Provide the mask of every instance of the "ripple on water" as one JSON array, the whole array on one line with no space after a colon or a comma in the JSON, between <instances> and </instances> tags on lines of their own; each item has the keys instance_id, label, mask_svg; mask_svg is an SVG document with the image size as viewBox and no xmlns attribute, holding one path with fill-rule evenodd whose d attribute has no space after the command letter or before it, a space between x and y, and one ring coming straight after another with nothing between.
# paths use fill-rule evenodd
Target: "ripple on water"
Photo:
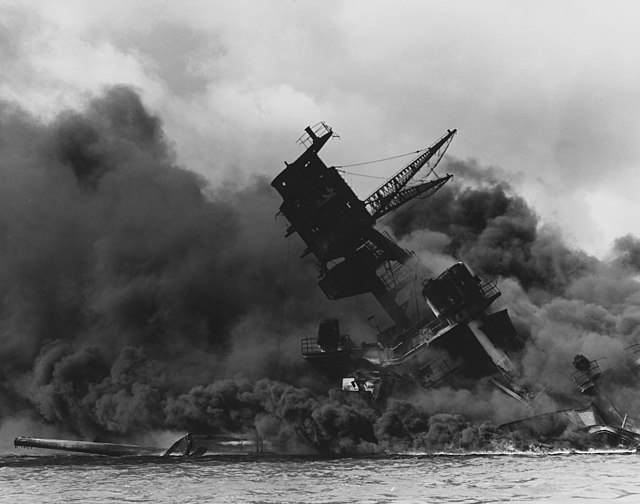
<instances>
[{"instance_id":1,"label":"ripple on water","mask_svg":"<svg viewBox=\"0 0 640 504\"><path fill-rule=\"evenodd\" d=\"M302 458L229 459L205 458L199 460L107 459L92 457L0 457L0 502L14 503L51 502L144 502L303 503L322 503L435 502L443 503L542 502L603 502L640 503L640 484L637 480L640 460L636 455L611 454L571 454L524 456L408 456L402 457L325 460Z\"/></svg>"}]
</instances>

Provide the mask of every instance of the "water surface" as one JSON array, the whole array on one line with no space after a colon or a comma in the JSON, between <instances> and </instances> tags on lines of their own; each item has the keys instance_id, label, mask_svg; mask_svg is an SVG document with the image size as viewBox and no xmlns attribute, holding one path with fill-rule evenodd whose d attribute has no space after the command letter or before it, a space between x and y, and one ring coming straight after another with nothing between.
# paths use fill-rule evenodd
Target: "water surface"
<instances>
[{"instance_id":1,"label":"water surface","mask_svg":"<svg viewBox=\"0 0 640 504\"><path fill-rule=\"evenodd\" d=\"M554 502L588 503L599 502L640 503L640 454L610 453L542 454L407 455L361 458L322 459L301 457L263 457L259 458L205 457L198 459L110 458L70 455L42 456L15 455L0 457L0 502L14 503L55 502L146 502L295 503L400 503L423 502L452 503L521 503Z\"/></svg>"}]
</instances>

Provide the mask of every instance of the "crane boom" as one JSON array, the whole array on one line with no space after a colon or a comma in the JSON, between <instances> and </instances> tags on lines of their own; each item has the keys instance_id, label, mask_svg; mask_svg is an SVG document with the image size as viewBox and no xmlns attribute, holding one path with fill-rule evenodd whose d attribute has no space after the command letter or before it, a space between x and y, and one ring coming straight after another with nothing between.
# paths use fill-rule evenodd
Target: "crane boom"
<instances>
[{"instance_id":1,"label":"crane boom","mask_svg":"<svg viewBox=\"0 0 640 504\"><path fill-rule=\"evenodd\" d=\"M378 219L409 201L420 195L428 197L436 192L447 182L454 176L452 175L446 175L446 176L421 183L404 189L398 192L389 199L387 200L385 205L372 214L373 219Z\"/></svg>"},{"instance_id":2,"label":"crane boom","mask_svg":"<svg viewBox=\"0 0 640 504\"><path fill-rule=\"evenodd\" d=\"M437 155L432 171L444 154L457 130L450 130L441 138L380 187L364 201L367 209L372 216L383 215L388 212L387 208L396 196L417 173L426 164Z\"/></svg>"}]
</instances>

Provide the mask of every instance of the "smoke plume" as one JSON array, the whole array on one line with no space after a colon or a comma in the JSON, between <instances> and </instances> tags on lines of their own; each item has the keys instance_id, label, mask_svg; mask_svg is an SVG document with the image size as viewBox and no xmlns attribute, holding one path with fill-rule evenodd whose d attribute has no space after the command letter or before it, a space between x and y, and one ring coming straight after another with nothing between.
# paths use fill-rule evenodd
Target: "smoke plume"
<instances>
[{"instance_id":1,"label":"smoke plume","mask_svg":"<svg viewBox=\"0 0 640 504\"><path fill-rule=\"evenodd\" d=\"M95 439L135 439L151 431L254 432L286 450L345 453L391 449L477 449L489 446L499 436L494 425L527 413L483 382L473 390L438 389L391 401L381 411L360 397L324 392L328 384L299 358L299 337L315 335L320 319L339 316L354 340L373 339L364 321L377 310L371 300L329 302L321 295L312 263L299 259L303 247L298 237L283 238L285 224L274 219L280 202L266 179L257 178L247 186L209 187L199 176L178 165L159 118L146 111L138 95L127 87L113 87L88 102L83 110L65 112L48 124L6 102L0 105L0 423L18 428L21 424L45 432ZM627 236L617 241L610 261L601 261L568 247L556 231L541 224L532 209L509 186L475 163L452 160L447 169L458 177L433 197L399 212L387 225L405 246L416 250L435 273L460 259L482 276L500 275L503 298L525 343L514 359L525 382L567 399L574 393L566 371L576 353L608 358L618 396L634 411L640 410L632 389L633 373L626 364L624 348L637 340L640 330L640 292L634 275L639 268L638 238Z\"/></svg>"},{"instance_id":2,"label":"smoke plume","mask_svg":"<svg viewBox=\"0 0 640 504\"><path fill-rule=\"evenodd\" d=\"M530 206L505 182L500 180L491 169L483 169L472 161L449 160L446 170L456 175L456 179L427 201L422 201L393 217L387 225L409 248L435 237L422 253L425 261L435 260L447 266L462 260L484 279L499 275L502 298L497 304L508 308L525 347L515 358L525 385L534 390L545 390L565 404L576 404L576 388L571 379L573 357L579 353L600 361L612 380L612 395L634 415L640 414L640 403L632 392L639 381L624 349L639 341L638 310L640 284L635 276L637 270L638 238L626 236L615 241L610 259L603 261L568 246L556 229L542 223ZM507 410L488 399L494 407L493 420ZM513 405L504 405L512 412Z\"/></svg>"},{"instance_id":3,"label":"smoke plume","mask_svg":"<svg viewBox=\"0 0 640 504\"><path fill-rule=\"evenodd\" d=\"M136 93L125 87L115 87L89 102L84 110L66 112L47 125L9 104L2 104L0 194L0 266L2 358L0 400L2 418L25 412L84 435L111 432L125 433L163 424L168 399L194 386L239 373L251 378L291 378L297 374L298 360L283 356L300 335L314 330L315 320L326 317L312 267L298 260L302 246L283 239L283 224L275 221L278 201L267 181L259 178L249 187L209 187L196 174L177 166L169 143L164 137L160 120L146 111Z\"/></svg>"}]
</instances>

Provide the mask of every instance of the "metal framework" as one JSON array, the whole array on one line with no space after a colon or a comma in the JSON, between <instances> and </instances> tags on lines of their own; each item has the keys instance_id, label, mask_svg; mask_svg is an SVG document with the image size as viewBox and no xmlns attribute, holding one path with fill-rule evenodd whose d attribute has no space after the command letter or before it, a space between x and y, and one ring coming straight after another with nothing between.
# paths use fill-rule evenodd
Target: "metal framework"
<instances>
[{"instance_id":1,"label":"metal framework","mask_svg":"<svg viewBox=\"0 0 640 504\"><path fill-rule=\"evenodd\" d=\"M374 193L364 200L365 205L370 214L376 219L382 216L418 195L435 187L432 194L449 180L450 176L436 179L431 186L429 181L417 187L417 194L412 193L404 193L402 190L423 167L433 160L428 176L432 173L446 151L458 130L450 130L441 138L417 157L390 179L379 187Z\"/></svg>"}]
</instances>

